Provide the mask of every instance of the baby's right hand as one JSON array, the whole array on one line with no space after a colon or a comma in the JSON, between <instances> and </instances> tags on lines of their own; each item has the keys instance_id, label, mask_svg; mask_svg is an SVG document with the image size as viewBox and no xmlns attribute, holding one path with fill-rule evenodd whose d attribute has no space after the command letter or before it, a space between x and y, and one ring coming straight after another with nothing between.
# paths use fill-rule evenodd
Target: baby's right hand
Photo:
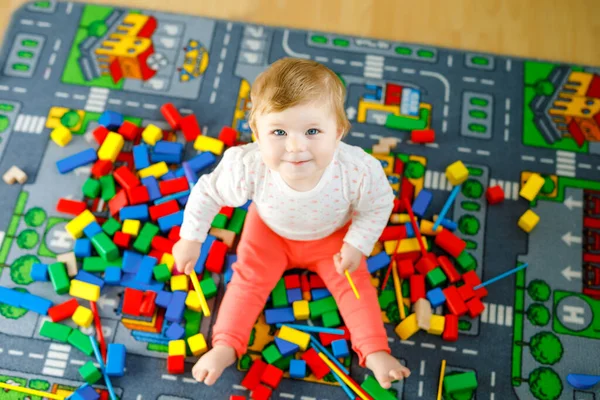
<instances>
[{"instance_id":1,"label":"baby's right hand","mask_svg":"<svg viewBox=\"0 0 600 400\"><path fill-rule=\"evenodd\" d=\"M181 238L173 247L172 253L174 258L176 267L179 272L185 272L186 276L192 272L199 257L202 243L196 241L192 241Z\"/></svg>"}]
</instances>

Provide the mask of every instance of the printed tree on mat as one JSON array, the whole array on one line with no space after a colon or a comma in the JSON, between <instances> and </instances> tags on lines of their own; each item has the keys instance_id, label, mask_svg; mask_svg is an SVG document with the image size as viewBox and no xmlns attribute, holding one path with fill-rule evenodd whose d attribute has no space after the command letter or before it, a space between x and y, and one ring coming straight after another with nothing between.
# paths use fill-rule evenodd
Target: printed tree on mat
<instances>
[{"instance_id":1,"label":"printed tree on mat","mask_svg":"<svg viewBox=\"0 0 600 400\"><path fill-rule=\"evenodd\" d=\"M530 373L528 381L531 392L536 399L543 400L554 400L559 399L563 388L562 383L558 374L548 367L541 367L534 370Z\"/></svg>"},{"instance_id":2,"label":"printed tree on mat","mask_svg":"<svg viewBox=\"0 0 600 400\"><path fill-rule=\"evenodd\" d=\"M538 326L543 326L547 325L550 320L550 312L545 306L541 304L536 303L529 306L526 312L527 318L531 324Z\"/></svg>"},{"instance_id":3,"label":"printed tree on mat","mask_svg":"<svg viewBox=\"0 0 600 400\"><path fill-rule=\"evenodd\" d=\"M551 291L550 287L547 283L542 280L534 280L529 283L527 290L530 297L535 301L547 301L550 297Z\"/></svg>"}]
</instances>

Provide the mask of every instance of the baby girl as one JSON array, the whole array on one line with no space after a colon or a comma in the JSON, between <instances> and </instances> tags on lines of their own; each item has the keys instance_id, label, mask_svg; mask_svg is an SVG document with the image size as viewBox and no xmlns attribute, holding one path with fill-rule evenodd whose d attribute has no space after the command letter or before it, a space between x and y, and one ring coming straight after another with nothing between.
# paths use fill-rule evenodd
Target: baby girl
<instances>
[{"instance_id":1,"label":"baby girl","mask_svg":"<svg viewBox=\"0 0 600 400\"><path fill-rule=\"evenodd\" d=\"M353 349L358 355L360 365L370 369L383 388L390 388L391 381L408 377L410 373L390 352L376 293L366 266L366 259L387 223L393 207L394 195L379 161L358 147L341 142L351 126L344 112L345 88L335 73L317 62L286 58L276 62L256 78L251 91L252 106L249 121L256 142L228 149L213 172L202 176L193 188L186 207L179 240L173 250L177 269L188 274L193 270L213 219L223 206L240 207L251 199L233 268L234 273L225 293L213 330L212 349L200 358L191 372L197 381L212 385L225 369L245 353L252 328L263 308L270 293L287 269L304 268L318 274L334 297L350 334ZM344 274L348 270L360 294L360 299L356 298Z\"/></svg>"}]
</instances>

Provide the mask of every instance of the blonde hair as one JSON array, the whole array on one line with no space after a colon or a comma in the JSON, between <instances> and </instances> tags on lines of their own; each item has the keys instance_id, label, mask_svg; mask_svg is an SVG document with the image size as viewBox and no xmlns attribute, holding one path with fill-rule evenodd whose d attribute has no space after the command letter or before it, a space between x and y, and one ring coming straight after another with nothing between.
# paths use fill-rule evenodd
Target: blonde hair
<instances>
[{"instance_id":1,"label":"blonde hair","mask_svg":"<svg viewBox=\"0 0 600 400\"><path fill-rule=\"evenodd\" d=\"M321 100L328 100L336 116L337 125L343 136L350 130L350 123L346 115L344 107L346 89L340 78L331 70L320 63L310 60L291 58L283 58L272 64L256 78L251 90L251 99L252 105L248 120L250 126L255 135L259 135L256 128L256 119L258 115L273 112L280 112L288 108L304 103Z\"/></svg>"}]
</instances>

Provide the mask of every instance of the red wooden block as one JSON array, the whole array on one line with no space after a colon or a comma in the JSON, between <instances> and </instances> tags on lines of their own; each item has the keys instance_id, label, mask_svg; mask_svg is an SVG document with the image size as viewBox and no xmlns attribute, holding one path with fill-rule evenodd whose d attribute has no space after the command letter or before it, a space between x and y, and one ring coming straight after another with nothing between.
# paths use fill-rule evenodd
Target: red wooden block
<instances>
[{"instance_id":1,"label":"red wooden block","mask_svg":"<svg viewBox=\"0 0 600 400\"><path fill-rule=\"evenodd\" d=\"M338 329L342 329L345 333L342 335L327 333L319 333L319 338L321 343L325 346L329 346L333 341L341 339L350 340L350 334L348 329L345 325L340 327L335 328Z\"/></svg>"},{"instance_id":2,"label":"red wooden block","mask_svg":"<svg viewBox=\"0 0 600 400\"><path fill-rule=\"evenodd\" d=\"M402 176L404 172L405 163L400 159L398 157L395 161L394 168L394 173L399 175Z\"/></svg>"},{"instance_id":3,"label":"red wooden block","mask_svg":"<svg viewBox=\"0 0 600 400\"><path fill-rule=\"evenodd\" d=\"M385 228L380 236L379 241L385 242L391 240L400 240L406 238L407 234L405 225L392 225Z\"/></svg>"},{"instance_id":4,"label":"red wooden block","mask_svg":"<svg viewBox=\"0 0 600 400\"><path fill-rule=\"evenodd\" d=\"M397 262L398 271L400 279L408 279L413 275L415 274L415 269L412 261L408 259L404 259Z\"/></svg>"},{"instance_id":5,"label":"red wooden block","mask_svg":"<svg viewBox=\"0 0 600 400\"><path fill-rule=\"evenodd\" d=\"M209 251L209 254L206 260L205 266L206 270L217 273L221 273L223 268L224 259L228 248L226 244L218 240L213 242Z\"/></svg>"},{"instance_id":6,"label":"red wooden block","mask_svg":"<svg viewBox=\"0 0 600 400\"><path fill-rule=\"evenodd\" d=\"M113 163L109 160L97 160L94 164L91 170L91 174L96 178L98 178L109 174L111 171L113 167Z\"/></svg>"},{"instance_id":7,"label":"red wooden block","mask_svg":"<svg viewBox=\"0 0 600 400\"><path fill-rule=\"evenodd\" d=\"M475 271L469 271L461 276L464 282L469 284L474 288L482 283L479 277L476 273ZM488 295L488 293L487 288L483 287L476 290L475 291L475 296L479 298L482 298Z\"/></svg>"},{"instance_id":8,"label":"red wooden block","mask_svg":"<svg viewBox=\"0 0 600 400\"><path fill-rule=\"evenodd\" d=\"M475 293L472 286L470 284L466 283L465 284L457 288L457 290L462 300L466 302L468 300L474 297Z\"/></svg>"},{"instance_id":9,"label":"red wooden block","mask_svg":"<svg viewBox=\"0 0 600 400\"><path fill-rule=\"evenodd\" d=\"M435 236L435 244L437 245L447 252L456 259L466 247L466 242L461 239L445 228Z\"/></svg>"},{"instance_id":10,"label":"red wooden block","mask_svg":"<svg viewBox=\"0 0 600 400\"><path fill-rule=\"evenodd\" d=\"M395 258L398 263L402 260L409 260L414 263L413 264L417 262L421 257L421 255L420 251L416 251L412 252L402 253L394 255L394 259Z\"/></svg>"},{"instance_id":11,"label":"red wooden block","mask_svg":"<svg viewBox=\"0 0 600 400\"><path fill-rule=\"evenodd\" d=\"M190 114L180 119L180 126L186 141L190 142L195 140L199 136L201 132L196 116L194 114Z\"/></svg>"},{"instance_id":12,"label":"red wooden block","mask_svg":"<svg viewBox=\"0 0 600 400\"><path fill-rule=\"evenodd\" d=\"M260 384L260 380L261 376L267 365L265 362L260 359L255 359L247 373L241 383L241 387L242 386L249 390L253 390Z\"/></svg>"},{"instance_id":13,"label":"red wooden block","mask_svg":"<svg viewBox=\"0 0 600 400\"><path fill-rule=\"evenodd\" d=\"M300 288L300 275L296 274L292 274L294 275L290 275L284 276L284 280L286 289L289 289Z\"/></svg>"},{"instance_id":14,"label":"red wooden block","mask_svg":"<svg viewBox=\"0 0 600 400\"><path fill-rule=\"evenodd\" d=\"M410 293L411 303L415 303L419 298L425 298L426 293L425 284L425 275L413 275L409 277L410 281Z\"/></svg>"},{"instance_id":15,"label":"red wooden block","mask_svg":"<svg viewBox=\"0 0 600 400\"><path fill-rule=\"evenodd\" d=\"M394 198L393 201L394 205L392 211L394 213L398 213L400 209L402 203L400 199L396 198Z\"/></svg>"},{"instance_id":16,"label":"red wooden block","mask_svg":"<svg viewBox=\"0 0 600 400\"><path fill-rule=\"evenodd\" d=\"M113 238L113 242L119 247L125 249L127 249L129 246L131 238L130 234L123 233L122 231L117 231L114 236Z\"/></svg>"},{"instance_id":17,"label":"red wooden block","mask_svg":"<svg viewBox=\"0 0 600 400\"><path fill-rule=\"evenodd\" d=\"M300 277L301 281L301 288L302 292L310 292L310 286L308 278L308 276L304 274L303 273Z\"/></svg>"},{"instance_id":18,"label":"red wooden block","mask_svg":"<svg viewBox=\"0 0 600 400\"><path fill-rule=\"evenodd\" d=\"M415 266L415 268L421 275L425 275L429 272L437 267L437 262L433 261L431 257L426 257L424 256L419 260ZM429 253L427 254L431 254L433 253ZM435 255L433 258L435 259Z\"/></svg>"},{"instance_id":19,"label":"red wooden block","mask_svg":"<svg viewBox=\"0 0 600 400\"><path fill-rule=\"evenodd\" d=\"M121 189L117 193L108 203L110 214L113 216L117 215L122 208L128 205L128 201L127 196L125 190Z\"/></svg>"},{"instance_id":20,"label":"red wooden block","mask_svg":"<svg viewBox=\"0 0 600 400\"><path fill-rule=\"evenodd\" d=\"M172 249L175 243L168 239L160 236L156 236L152 238L151 244L152 248L164 252L168 253L172 253Z\"/></svg>"},{"instance_id":21,"label":"red wooden block","mask_svg":"<svg viewBox=\"0 0 600 400\"><path fill-rule=\"evenodd\" d=\"M329 367L325 363L318 355L312 347L306 351L301 357L307 364L310 368L313 374L317 379L321 379L330 372Z\"/></svg>"},{"instance_id":22,"label":"red wooden block","mask_svg":"<svg viewBox=\"0 0 600 400\"><path fill-rule=\"evenodd\" d=\"M164 253L163 251L156 249L152 249L148 254L148 256L155 258L157 260L161 260Z\"/></svg>"},{"instance_id":23,"label":"red wooden block","mask_svg":"<svg viewBox=\"0 0 600 400\"><path fill-rule=\"evenodd\" d=\"M157 293L153 291L145 291L143 299L140 308L140 315L148 317L152 317L155 311L156 307L155 300L156 302Z\"/></svg>"},{"instance_id":24,"label":"red wooden block","mask_svg":"<svg viewBox=\"0 0 600 400\"><path fill-rule=\"evenodd\" d=\"M179 241L180 237L179 235L180 231L180 226L174 226L170 231L168 237L171 241L175 242Z\"/></svg>"},{"instance_id":25,"label":"red wooden block","mask_svg":"<svg viewBox=\"0 0 600 400\"><path fill-rule=\"evenodd\" d=\"M106 390L101 390L100 392L100 396L99 400L109 400L109 396L110 396L108 391Z\"/></svg>"},{"instance_id":26,"label":"red wooden block","mask_svg":"<svg viewBox=\"0 0 600 400\"><path fill-rule=\"evenodd\" d=\"M234 129L230 127L224 126L221 130L218 136L218 139L222 141L226 146L231 147L235 145L238 137L238 132Z\"/></svg>"},{"instance_id":27,"label":"red wooden block","mask_svg":"<svg viewBox=\"0 0 600 400\"><path fill-rule=\"evenodd\" d=\"M471 318L475 318L481 314L484 310L484 306L480 299L478 297L474 297L466 303L468 310L469 315Z\"/></svg>"},{"instance_id":28,"label":"red wooden block","mask_svg":"<svg viewBox=\"0 0 600 400\"><path fill-rule=\"evenodd\" d=\"M139 179L125 166L121 166L115 170L113 175L116 181L125 189L130 190L140 185Z\"/></svg>"},{"instance_id":29,"label":"red wooden block","mask_svg":"<svg viewBox=\"0 0 600 400\"><path fill-rule=\"evenodd\" d=\"M310 287L311 289L326 288L325 284L319 275L315 274L311 274L309 277Z\"/></svg>"},{"instance_id":30,"label":"red wooden block","mask_svg":"<svg viewBox=\"0 0 600 400\"><path fill-rule=\"evenodd\" d=\"M435 133L433 129L425 129L423 130L413 130L411 133L411 141L414 143L433 143L435 140Z\"/></svg>"},{"instance_id":31,"label":"red wooden block","mask_svg":"<svg viewBox=\"0 0 600 400\"><path fill-rule=\"evenodd\" d=\"M272 392L272 390L266 386L259 384L255 389L251 391L250 398L254 400L266 400L270 399Z\"/></svg>"},{"instance_id":32,"label":"red wooden block","mask_svg":"<svg viewBox=\"0 0 600 400\"><path fill-rule=\"evenodd\" d=\"M60 198L58 202L56 207L56 211L77 216L87 209L87 204L83 201L78 201L62 198Z\"/></svg>"},{"instance_id":33,"label":"red wooden block","mask_svg":"<svg viewBox=\"0 0 600 400\"><path fill-rule=\"evenodd\" d=\"M60 304L54 306L48 309L48 315L53 322L58 322L71 317L75 312L78 306L79 306L78 302L76 298L72 298Z\"/></svg>"},{"instance_id":34,"label":"red wooden block","mask_svg":"<svg viewBox=\"0 0 600 400\"><path fill-rule=\"evenodd\" d=\"M122 313L125 314L137 316L140 316L140 307L143 300L144 294L142 291L130 288L125 288L123 299Z\"/></svg>"},{"instance_id":35,"label":"red wooden block","mask_svg":"<svg viewBox=\"0 0 600 400\"><path fill-rule=\"evenodd\" d=\"M247 400L245 396L237 395L231 395L229 398L229 400Z\"/></svg>"},{"instance_id":36,"label":"red wooden block","mask_svg":"<svg viewBox=\"0 0 600 400\"><path fill-rule=\"evenodd\" d=\"M282 370L273 365L268 364L263 372L260 379L262 383L268 384L271 388L276 389L281 381L284 373Z\"/></svg>"},{"instance_id":37,"label":"red wooden block","mask_svg":"<svg viewBox=\"0 0 600 400\"><path fill-rule=\"evenodd\" d=\"M437 258L438 262L448 279L450 283L457 283L460 279L460 273L456 269L450 260L447 256L442 255Z\"/></svg>"},{"instance_id":38,"label":"red wooden block","mask_svg":"<svg viewBox=\"0 0 600 400\"><path fill-rule=\"evenodd\" d=\"M185 356L181 355L176 355L178 356L168 356L167 361L167 370L169 374L183 374L184 372L184 366Z\"/></svg>"},{"instance_id":39,"label":"red wooden block","mask_svg":"<svg viewBox=\"0 0 600 400\"><path fill-rule=\"evenodd\" d=\"M219 214L221 214L225 215L229 220L232 216L234 211L234 208L232 207L222 207L219 212Z\"/></svg>"},{"instance_id":40,"label":"red wooden block","mask_svg":"<svg viewBox=\"0 0 600 400\"><path fill-rule=\"evenodd\" d=\"M182 118L181 114L179 112L175 106L171 103L166 103L160 107L160 111L163 116L167 122L173 130L178 130L180 127L180 122Z\"/></svg>"},{"instance_id":41,"label":"red wooden block","mask_svg":"<svg viewBox=\"0 0 600 400\"><path fill-rule=\"evenodd\" d=\"M138 186L126 191L129 199L130 205L144 204L150 201L149 193L147 187L143 186Z\"/></svg>"},{"instance_id":42,"label":"red wooden block","mask_svg":"<svg viewBox=\"0 0 600 400\"><path fill-rule=\"evenodd\" d=\"M121 152L117 157L117 163L121 163L122 164L127 168L131 170L135 170L135 166L132 152Z\"/></svg>"},{"instance_id":43,"label":"red wooden block","mask_svg":"<svg viewBox=\"0 0 600 400\"><path fill-rule=\"evenodd\" d=\"M447 306L451 313L457 316L462 316L467 312L467 308L464 302L460 296L456 287L454 286L450 286L442 290L446 298L446 302Z\"/></svg>"},{"instance_id":44,"label":"red wooden block","mask_svg":"<svg viewBox=\"0 0 600 400\"><path fill-rule=\"evenodd\" d=\"M180 178L171 179L159 182L159 189L162 195L164 196L176 193L185 191L189 189L189 184L186 177L178 177Z\"/></svg>"},{"instance_id":45,"label":"red wooden block","mask_svg":"<svg viewBox=\"0 0 600 400\"><path fill-rule=\"evenodd\" d=\"M454 342L458 340L458 316L451 314L445 314L445 321L444 330L442 335L442 339L446 341Z\"/></svg>"},{"instance_id":46,"label":"red wooden block","mask_svg":"<svg viewBox=\"0 0 600 400\"><path fill-rule=\"evenodd\" d=\"M489 204L491 204L491 205L500 203L504 201L505 195L503 190L501 186L497 185L496 186L490 187L486 190L486 198Z\"/></svg>"},{"instance_id":47,"label":"red wooden block","mask_svg":"<svg viewBox=\"0 0 600 400\"><path fill-rule=\"evenodd\" d=\"M140 130L139 129L135 124L129 121L124 121L122 125L120 127L118 131L118 133L122 135L126 140L131 141L135 141L138 135Z\"/></svg>"},{"instance_id":48,"label":"red wooden block","mask_svg":"<svg viewBox=\"0 0 600 400\"><path fill-rule=\"evenodd\" d=\"M109 131L106 127L102 126L98 126L94 131L93 134L94 138L99 145L102 145L103 142L107 136L109 132Z\"/></svg>"},{"instance_id":49,"label":"red wooden block","mask_svg":"<svg viewBox=\"0 0 600 400\"><path fill-rule=\"evenodd\" d=\"M406 199L410 205L411 203L412 205L414 198L414 185L405 177L402 178L402 179L400 195L400 199ZM402 204L400 212L402 212L406 211L404 204Z\"/></svg>"},{"instance_id":50,"label":"red wooden block","mask_svg":"<svg viewBox=\"0 0 600 400\"><path fill-rule=\"evenodd\" d=\"M149 213L152 220L155 221L162 217L178 212L180 209L177 200L170 200L161 204L149 207Z\"/></svg>"}]
</instances>

